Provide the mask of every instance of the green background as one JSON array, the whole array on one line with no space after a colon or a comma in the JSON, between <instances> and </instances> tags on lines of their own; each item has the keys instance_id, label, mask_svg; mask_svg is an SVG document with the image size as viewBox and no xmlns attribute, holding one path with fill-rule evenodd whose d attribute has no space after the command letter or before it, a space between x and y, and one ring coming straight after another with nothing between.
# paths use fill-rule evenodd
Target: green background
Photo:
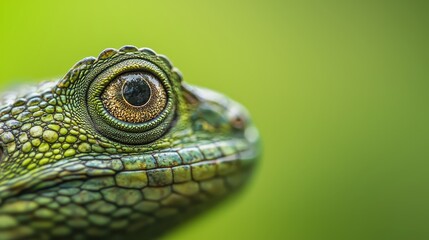
<instances>
[{"instance_id":1,"label":"green background","mask_svg":"<svg viewBox=\"0 0 429 240\"><path fill-rule=\"evenodd\" d=\"M247 106L262 134L264 154L253 181L240 196L166 236L167 239L429 239L429 117L428 102L429 72L428 5L421 1L135 1L0 1L0 85L2 89L19 81L37 81L64 75L73 64L84 57L98 54L104 48L112 47L117 48L129 44L149 47L168 56L183 73L187 82L218 90L237 100Z\"/></svg>"}]
</instances>

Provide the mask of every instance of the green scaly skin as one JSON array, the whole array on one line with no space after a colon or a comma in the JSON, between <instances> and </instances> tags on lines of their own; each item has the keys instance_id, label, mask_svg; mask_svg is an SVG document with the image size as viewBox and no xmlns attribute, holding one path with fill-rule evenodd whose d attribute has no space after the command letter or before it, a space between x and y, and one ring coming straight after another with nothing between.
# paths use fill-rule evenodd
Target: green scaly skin
<instances>
[{"instance_id":1,"label":"green scaly skin","mask_svg":"<svg viewBox=\"0 0 429 240\"><path fill-rule=\"evenodd\" d=\"M258 134L243 107L222 95L202 88L193 87L182 82L181 74L172 65L167 58L148 49L138 49L132 46L125 46L119 50L109 49L102 52L98 58L86 58L75 65L61 80L26 89L21 93L5 94L0 103L0 239L131 239L148 239L155 238L188 217L204 209L240 188L248 177L258 155ZM168 103L163 112L159 117L141 125L122 122L106 113L106 109L99 108L100 98L97 94L116 74L132 70L154 71L165 80L163 84L168 96ZM155 65L149 69L147 63ZM109 71L117 67L118 71Z\"/></svg>"}]
</instances>

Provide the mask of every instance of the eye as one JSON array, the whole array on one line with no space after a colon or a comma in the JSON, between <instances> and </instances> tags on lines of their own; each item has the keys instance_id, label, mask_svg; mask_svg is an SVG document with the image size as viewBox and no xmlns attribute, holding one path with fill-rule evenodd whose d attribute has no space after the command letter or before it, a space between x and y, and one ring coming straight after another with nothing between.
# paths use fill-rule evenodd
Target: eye
<instances>
[{"instance_id":1,"label":"eye","mask_svg":"<svg viewBox=\"0 0 429 240\"><path fill-rule=\"evenodd\" d=\"M180 82L176 80L178 75L174 75L170 67L166 66L162 61L153 56L142 55L121 55L109 61L102 62L94 67L76 86L83 88L88 84L84 105L77 99L78 95L73 96L78 110L87 105L87 112L81 112L78 117L88 114L93 128L100 134L114 141L132 145L149 143L161 137L170 127L175 116L177 98L175 90Z\"/></svg>"},{"instance_id":2,"label":"eye","mask_svg":"<svg viewBox=\"0 0 429 240\"><path fill-rule=\"evenodd\" d=\"M167 100L167 95L159 79L152 74L147 72L127 72L116 77L107 87L101 97L104 106L111 115L122 121L134 123L144 123L158 116L166 106Z\"/></svg>"}]
</instances>

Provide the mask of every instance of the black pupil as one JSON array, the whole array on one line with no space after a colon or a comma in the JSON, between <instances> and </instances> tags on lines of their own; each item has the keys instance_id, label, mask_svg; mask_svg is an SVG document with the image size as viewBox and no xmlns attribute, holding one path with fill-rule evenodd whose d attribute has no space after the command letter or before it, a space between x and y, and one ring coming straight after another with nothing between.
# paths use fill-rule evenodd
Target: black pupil
<instances>
[{"instance_id":1,"label":"black pupil","mask_svg":"<svg viewBox=\"0 0 429 240\"><path fill-rule=\"evenodd\" d=\"M123 89L123 95L125 100L130 104L134 106L141 106L148 102L150 97L151 93L150 87L146 81L144 80L146 76L142 73L132 73L128 74L125 74L121 76L125 79L125 83Z\"/></svg>"}]
</instances>

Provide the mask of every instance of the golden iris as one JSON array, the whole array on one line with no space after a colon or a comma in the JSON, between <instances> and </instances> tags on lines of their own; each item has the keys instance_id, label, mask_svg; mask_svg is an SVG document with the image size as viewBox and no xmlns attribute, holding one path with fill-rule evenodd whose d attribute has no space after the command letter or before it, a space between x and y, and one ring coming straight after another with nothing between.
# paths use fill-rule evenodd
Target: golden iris
<instances>
[{"instance_id":1,"label":"golden iris","mask_svg":"<svg viewBox=\"0 0 429 240\"><path fill-rule=\"evenodd\" d=\"M167 95L161 82L153 74L146 72L127 72L118 76L108 84L101 97L104 106L112 116L122 121L134 123L141 123L146 122L158 116L166 106L167 99Z\"/></svg>"}]
</instances>

